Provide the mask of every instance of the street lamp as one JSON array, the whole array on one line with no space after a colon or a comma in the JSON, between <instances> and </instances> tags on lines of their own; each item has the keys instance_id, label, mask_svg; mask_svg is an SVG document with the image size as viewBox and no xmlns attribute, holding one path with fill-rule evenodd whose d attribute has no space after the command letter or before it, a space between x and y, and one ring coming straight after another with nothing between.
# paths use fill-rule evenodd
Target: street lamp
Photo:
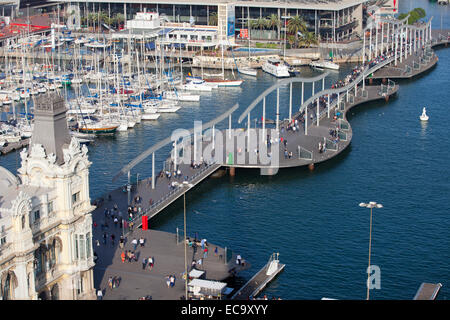
<instances>
[{"instance_id":1,"label":"street lamp","mask_svg":"<svg viewBox=\"0 0 450 320\"><path fill-rule=\"evenodd\" d=\"M185 275L185 298L187 301L188 297L188 282L187 261L187 256L186 235L186 197L185 197L187 190L185 190L183 194L184 208L184 255ZM192 188L194 185L190 183L187 181L183 181L183 183L174 182L175 187L176 186Z\"/></svg>"},{"instance_id":2,"label":"street lamp","mask_svg":"<svg viewBox=\"0 0 450 320\"><path fill-rule=\"evenodd\" d=\"M369 235L370 233L369 240L369 250L368 265L367 274L368 272L367 287L367 296L366 300L369 300L369 284L370 268L371 248L371 242L372 222L372 208L383 208L383 205L372 201L373 202L365 203L360 203L359 206L362 207L370 208L370 230Z\"/></svg>"}]
</instances>

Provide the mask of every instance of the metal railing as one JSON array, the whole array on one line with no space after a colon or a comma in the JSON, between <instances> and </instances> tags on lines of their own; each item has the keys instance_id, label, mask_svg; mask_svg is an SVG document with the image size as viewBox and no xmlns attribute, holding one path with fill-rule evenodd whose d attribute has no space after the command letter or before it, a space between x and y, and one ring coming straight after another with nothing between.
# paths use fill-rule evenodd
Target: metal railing
<instances>
[{"instance_id":1,"label":"metal railing","mask_svg":"<svg viewBox=\"0 0 450 320\"><path fill-rule=\"evenodd\" d=\"M298 146L298 159L308 160L312 160L312 152L300 146Z\"/></svg>"}]
</instances>

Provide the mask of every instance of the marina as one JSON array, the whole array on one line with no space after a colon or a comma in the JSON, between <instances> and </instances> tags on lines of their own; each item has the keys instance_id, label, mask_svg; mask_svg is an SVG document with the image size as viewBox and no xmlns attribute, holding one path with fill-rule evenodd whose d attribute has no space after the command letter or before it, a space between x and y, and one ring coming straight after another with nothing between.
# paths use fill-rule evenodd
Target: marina
<instances>
[{"instance_id":1,"label":"marina","mask_svg":"<svg viewBox=\"0 0 450 320\"><path fill-rule=\"evenodd\" d=\"M93 285L105 300L200 299L258 300L267 298L308 299L327 296L339 299L361 299L365 290L364 269L367 216L351 206L361 197L379 198L385 209L376 212L373 262L383 267L383 290L372 290L373 299L404 299L424 280L413 300L431 300L448 295L443 262L430 271L419 266L428 259L441 261L445 240L432 248L428 245L418 246L425 236L447 227L434 195L446 189L443 169L432 164L426 156L437 132L445 132L445 127L436 121L444 113L438 102L447 97L441 77L448 66L449 29L435 27L438 19L428 18L422 23L409 26L403 21L383 21L383 31L399 42L378 41L378 35L364 37L359 61L325 66L325 59L295 67L271 51L236 50L236 56L222 44L217 46L213 66L202 55L200 47L183 52L186 47L165 48L162 42L146 50L146 41L133 41L122 32L123 41L90 40L82 54L80 34L71 34L80 43L57 45L69 52L62 54L45 50L3 49L0 55L4 67L0 96L1 102L0 165L13 172L23 172L26 161L42 156L38 147L30 144L36 109L42 114L46 99L52 96L62 97L67 108L68 150L56 156L44 151L43 156L59 164L89 152L89 194L92 206ZM426 172L412 181L407 172L419 167ZM56 296L55 289L50 287L37 294L41 298ZM434 92L439 89L440 95L421 97L417 87ZM410 262L412 244L424 260ZM284 74L265 68L265 64L287 67ZM133 262L123 262L122 253L127 250L134 255ZM131 240L145 237L145 246L134 246ZM417 192L423 185L429 187L421 197ZM254 59L267 58L251 65L250 55ZM448 158L443 149L439 163ZM410 148L415 157L406 159ZM1 249L1 257L11 251ZM334 199L326 204L324 196ZM409 36L395 38L395 33ZM420 196L423 204L415 204ZM403 213L394 216L392 210Z\"/></svg>"}]
</instances>

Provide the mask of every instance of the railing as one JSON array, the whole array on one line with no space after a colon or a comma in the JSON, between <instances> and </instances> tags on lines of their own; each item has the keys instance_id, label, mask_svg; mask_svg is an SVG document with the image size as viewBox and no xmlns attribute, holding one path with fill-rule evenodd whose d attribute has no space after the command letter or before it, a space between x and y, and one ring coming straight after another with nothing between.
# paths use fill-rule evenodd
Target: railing
<instances>
[{"instance_id":1,"label":"railing","mask_svg":"<svg viewBox=\"0 0 450 320\"><path fill-rule=\"evenodd\" d=\"M133 215L133 219L127 223L133 222L133 227L140 224L139 220L141 219L143 215L149 215L151 218L151 214L154 214L166 206L170 202L168 200L177 198L189 189L182 184L176 186L162 197L152 204L145 210L140 211ZM192 176L187 180L190 183L194 183L197 178L202 177L209 175L210 174L203 174L206 172L215 170L219 165L215 163L205 165L201 168ZM133 230L129 227L124 229L124 234L127 234Z\"/></svg>"},{"instance_id":2,"label":"railing","mask_svg":"<svg viewBox=\"0 0 450 320\"><path fill-rule=\"evenodd\" d=\"M339 129L348 131L350 128L349 123L346 121L341 119L340 118L338 123L339 125Z\"/></svg>"},{"instance_id":3,"label":"railing","mask_svg":"<svg viewBox=\"0 0 450 320\"><path fill-rule=\"evenodd\" d=\"M339 131L338 134L339 139L342 141L347 141L347 133L343 131Z\"/></svg>"},{"instance_id":4,"label":"railing","mask_svg":"<svg viewBox=\"0 0 450 320\"><path fill-rule=\"evenodd\" d=\"M300 146L298 146L298 159L308 160L312 160L312 152Z\"/></svg>"},{"instance_id":5,"label":"railing","mask_svg":"<svg viewBox=\"0 0 450 320\"><path fill-rule=\"evenodd\" d=\"M337 143L336 143L333 141L329 140L329 139L324 137L325 141L325 146L327 150L337 151L338 148Z\"/></svg>"}]
</instances>

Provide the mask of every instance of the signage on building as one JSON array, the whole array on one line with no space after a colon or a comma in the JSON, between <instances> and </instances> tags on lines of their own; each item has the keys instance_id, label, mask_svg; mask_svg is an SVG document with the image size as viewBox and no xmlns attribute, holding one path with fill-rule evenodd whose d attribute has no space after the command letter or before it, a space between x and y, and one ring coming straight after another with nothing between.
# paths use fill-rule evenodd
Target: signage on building
<instances>
[{"instance_id":1,"label":"signage on building","mask_svg":"<svg viewBox=\"0 0 450 320\"><path fill-rule=\"evenodd\" d=\"M240 29L240 38L247 39L248 37L248 29Z\"/></svg>"},{"instance_id":2,"label":"signage on building","mask_svg":"<svg viewBox=\"0 0 450 320\"><path fill-rule=\"evenodd\" d=\"M235 6L233 5L229 5L228 3L227 8L227 36L234 36L235 32Z\"/></svg>"}]
</instances>

